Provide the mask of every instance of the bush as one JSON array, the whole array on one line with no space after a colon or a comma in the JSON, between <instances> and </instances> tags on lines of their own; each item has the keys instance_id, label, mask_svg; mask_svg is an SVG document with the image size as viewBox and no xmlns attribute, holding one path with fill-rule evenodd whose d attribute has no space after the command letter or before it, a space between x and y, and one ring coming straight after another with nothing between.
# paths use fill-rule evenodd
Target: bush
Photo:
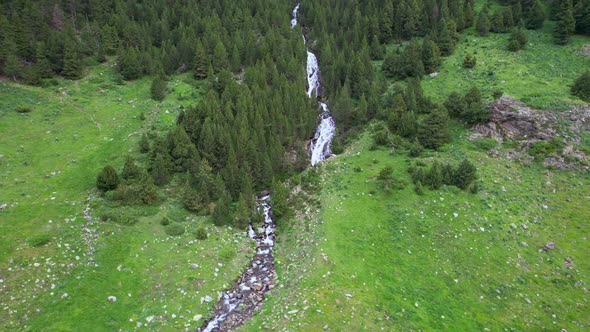
<instances>
[{"instance_id":1,"label":"bush","mask_svg":"<svg viewBox=\"0 0 590 332\"><path fill-rule=\"evenodd\" d=\"M168 217L164 216L161 220L160 223L162 226L166 226L170 224L170 219L169 221Z\"/></svg>"},{"instance_id":2,"label":"bush","mask_svg":"<svg viewBox=\"0 0 590 332\"><path fill-rule=\"evenodd\" d=\"M586 71L578 77L571 88L571 94L574 95L587 102L590 102L590 71Z\"/></svg>"},{"instance_id":3,"label":"bush","mask_svg":"<svg viewBox=\"0 0 590 332\"><path fill-rule=\"evenodd\" d=\"M481 138L473 141L473 143L477 149L478 149L485 152L490 150L498 146L498 142L494 139L490 138Z\"/></svg>"},{"instance_id":4,"label":"bush","mask_svg":"<svg viewBox=\"0 0 590 332\"><path fill-rule=\"evenodd\" d=\"M164 227L166 234L170 236L179 236L185 233L185 229L183 225L178 223L173 223Z\"/></svg>"},{"instance_id":5,"label":"bush","mask_svg":"<svg viewBox=\"0 0 590 332\"><path fill-rule=\"evenodd\" d=\"M16 108L16 112L21 113L28 113L32 112L32 108L24 106L19 106Z\"/></svg>"},{"instance_id":6,"label":"bush","mask_svg":"<svg viewBox=\"0 0 590 332\"><path fill-rule=\"evenodd\" d=\"M477 60L475 56L473 55L469 54L465 56L463 63L463 67L468 68L473 68L476 66Z\"/></svg>"},{"instance_id":7,"label":"bush","mask_svg":"<svg viewBox=\"0 0 590 332\"><path fill-rule=\"evenodd\" d=\"M546 141L538 141L531 144L529 148L529 154L537 159L535 160L540 160L544 159L546 155L553 153L561 153L563 146L563 142L557 137L555 137L550 140Z\"/></svg>"},{"instance_id":8,"label":"bush","mask_svg":"<svg viewBox=\"0 0 590 332\"><path fill-rule=\"evenodd\" d=\"M199 228L198 227L194 233L195 237L199 240L206 240L208 237L207 231L204 228L200 227Z\"/></svg>"},{"instance_id":9,"label":"bush","mask_svg":"<svg viewBox=\"0 0 590 332\"><path fill-rule=\"evenodd\" d=\"M494 100L496 100L502 97L503 95L503 91L499 89L495 89L492 93L492 96Z\"/></svg>"},{"instance_id":10,"label":"bush","mask_svg":"<svg viewBox=\"0 0 590 332\"><path fill-rule=\"evenodd\" d=\"M119 183L119 179L117 173L113 167L109 165L106 165L101 172L97 175L96 185L98 189L105 192L111 190L116 189Z\"/></svg>"},{"instance_id":11,"label":"bush","mask_svg":"<svg viewBox=\"0 0 590 332\"><path fill-rule=\"evenodd\" d=\"M39 247L44 245L50 242L51 238L50 234L49 233L43 232L44 233L40 233L33 236L27 240L28 244L33 247Z\"/></svg>"}]
</instances>

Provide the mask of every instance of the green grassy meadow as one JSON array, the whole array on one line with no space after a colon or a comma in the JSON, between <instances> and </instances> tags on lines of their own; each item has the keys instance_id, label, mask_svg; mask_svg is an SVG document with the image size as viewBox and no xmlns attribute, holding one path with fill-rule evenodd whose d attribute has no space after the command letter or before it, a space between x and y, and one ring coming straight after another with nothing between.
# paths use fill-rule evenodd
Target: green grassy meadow
<instances>
[{"instance_id":1,"label":"green grassy meadow","mask_svg":"<svg viewBox=\"0 0 590 332\"><path fill-rule=\"evenodd\" d=\"M526 49L516 52L511 52L506 49L510 33L502 34L491 33L486 37L481 37L471 28L461 35L460 41L454 53L445 59L436 77L425 77L422 85L426 95L438 101L442 101L453 91L463 92L472 86L477 86L488 99L495 90L501 90L505 94L522 101L533 108L548 110L564 110L583 103L578 99L570 95L570 87L583 70L590 68L590 57L579 54L583 45L590 43L590 36L573 36L567 46L554 45L551 33L555 22L546 22L543 30L526 30L528 41ZM477 59L477 64L473 69L463 68L463 60L466 54L474 54Z\"/></svg>"},{"instance_id":2,"label":"green grassy meadow","mask_svg":"<svg viewBox=\"0 0 590 332\"><path fill-rule=\"evenodd\" d=\"M420 158L428 164L434 158L456 163L468 156L477 167L482 187L478 194L471 194L450 186L436 191L427 190L422 197L416 194L407 171L411 158L384 150L369 151L370 140L366 135L344 155L336 157L322 166L321 212L314 218L295 221L296 240L286 240L279 249L284 283L273 295L266 308L243 330L254 331L266 325L273 330L323 330L387 330L555 330L582 331L590 326L587 291L590 266L587 259L590 210L587 206L590 198L590 175L579 171L549 171L536 164L523 164L503 158L492 158L467 141L453 143L442 152L433 152ZM393 166L395 179L408 183L404 189L387 194L378 189L374 178L385 165ZM539 252L548 241L555 241L556 250ZM573 260L571 267L566 267L566 256Z\"/></svg>"},{"instance_id":3,"label":"green grassy meadow","mask_svg":"<svg viewBox=\"0 0 590 332\"><path fill-rule=\"evenodd\" d=\"M174 125L179 109L196 102L203 91L202 83L196 82L187 74L172 77L168 84L169 94L161 104L151 100L149 94L150 78L120 84L111 63L94 66L80 81L55 80L49 87L30 87L6 81L0 82L0 203L7 205L0 213L0 295L0 330L99 331L120 329L129 330L142 326L160 330L176 330L199 325L211 310L218 291L230 284L250 258L253 243L237 230L216 228L205 218L186 214L181 208L161 199L152 206L133 208L140 221L131 227L95 220L105 204L93 192L97 172L107 163L120 170L128 154L142 162L144 157L138 152L138 142L142 132L161 133ZM180 222L188 231L180 237L168 237L159 221L165 216ZM95 237L85 235L83 214L87 197L91 197L89 204L94 221L90 228ZM208 240L197 240L193 233L197 227L204 227L209 234ZM36 248L31 241L38 236L49 242ZM30 113L16 113L17 107L30 107ZM108 302L108 296L116 296L117 302ZM213 302L202 301L205 296L213 297Z\"/></svg>"}]
</instances>

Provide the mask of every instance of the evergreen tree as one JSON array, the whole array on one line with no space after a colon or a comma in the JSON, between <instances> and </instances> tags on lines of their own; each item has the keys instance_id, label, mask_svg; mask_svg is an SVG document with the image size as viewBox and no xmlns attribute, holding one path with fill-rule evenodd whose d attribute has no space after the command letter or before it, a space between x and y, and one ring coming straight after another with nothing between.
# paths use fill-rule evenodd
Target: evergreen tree
<instances>
[{"instance_id":1,"label":"evergreen tree","mask_svg":"<svg viewBox=\"0 0 590 332\"><path fill-rule=\"evenodd\" d=\"M438 108L439 109L433 109L420 123L418 130L417 136L421 144L427 148L436 149L450 141L450 136L448 128L448 116L446 110Z\"/></svg>"},{"instance_id":2,"label":"evergreen tree","mask_svg":"<svg viewBox=\"0 0 590 332\"><path fill-rule=\"evenodd\" d=\"M557 23L554 29L553 34L555 39L555 43L560 45L564 45L568 43L570 35L575 31L575 20L573 14L573 7L572 0L560 0L560 8L557 14Z\"/></svg>"},{"instance_id":3,"label":"evergreen tree","mask_svg":"<svg viewBox=\"0 0 590 332\"><path fill-rule=\"evenodd\" d=\"M227 191L222 194L220 199L216 202L215 207L212 214L212 219L213 223L217 226L221 226L230 225L232 221L231 198Z\"/></svg>"},{"instance_id":4,"label":"evergreen tree","mask_svg":"<svg viewBox=\"0 0 590 332\"><path fill-rule=\"evenodd\" d=\"M434 41L429 37L431 36L426 36L423 41L422 46L422 61L424 68L425 73L429 74L436 71L436 70L441 63L440 51L438 47Z\"/></svg>"},{"instance_id":5,"label":"evergreen tree","mask_svg":"<svg viewBox=\"0 0 590 332\"><path fill-rule=\"evenodd\" d=\"M139 78L142 74L142 70L139 58L139 51L135 48L129 48L131 49L121 50L118 59L118 68L119 72L125 80L133 80Z\"/></svg>"},{"instance_id":6,"label":"evergreen tree","mask_svg":"<svg viewBox=\"0 0 590 332\"><path fill-rule=\"evenodd\" d=\"M490 23L490 31L494 32L499 33L505 32L504 19L502 11L498 10L491 16Z\"/></svg>"},{"instance_id":7,"label":"evergreen tree","mask_svg":"<svg viewBox=\"0 0 590 332\"><path fill-rule=\"evenodd\" d=\"M448 112L449 116L456 118L460 118L467 107L466 106L464 98L460 94L456 92L451 92L444 103L444 105Z\"/></svg>"},{"instance_id":8,"label":"evergreen tree","mask_svg":"<svg viewBox=\"0 0 590 332\"><path fill-rule=\"evenodd\" d=\"M275 178L273 178L271 185L271 199L272 205L273 217L275 217L275 221L281 220L282 217L287 215L289 211L289 207L287 201L289 193L288 190L284 184Z\"/></svg>"},{"instance_id":9,"label":"evergreen tree","mask_svg":"<svg viewBox=\"0 0 590 332\"><path fill-rule=\"evenodd\" d=\"M451 55L453 51L456 44L456 41L454 36L456 33L456 26L452 20L448 21L446 19L442 19L439 23L438 33L437 38L437 43L442 55L445 56ZM452 28L455 28L455 30L451 31Z\"/></svg>"},{"instance_id":10,"label":"evergreen tree","mask_svg":"<svg viewBox=\"0 0 590 332\"><path fill-rule=\"evenodd\" d=\"M162 155L159 152L156 157L152 166L151 175L156 185L161 186L167 184L170 180L170 175L169 171L168 166Z\"/></svg>"},{"instance_id":11,"label":"evergreen tree","mask_svg":"<svg viewBox=\"0 0 590 332\"><path fill-rule=\"evenodd\" d=\"M475 56L476 55L468 54L464 57L463 66L463 67L468 68L473 68L476 66L477 60Z\"/></svg>"},{"instance_id":12,"label":"evergreen tree","mask_svg":"<svg viewBox=\"0 0 590 332\"><path fill-rule=\"evenodd\" d=\"M542 6L539 0L533 0L533 4L530 9L525 12L525 25L527 29L538 29L542 28L545 18L545 14Z\"/></svg>"},{"instance_id":13,"label":"evergreen tree","mask_svg":"<svg viewBox=\"0 0 590 332\"><path fill-rule=\"evenodd\" d=\"M82 66L79 55L77 47L77 43L73 40L67 39L65 45L64 53L63 58L63 65L62 74L65 78L74 79L79 79L82 74Z\"/></svg>"},{"instance_id":14,"label":"evergreen tree","mask_svg":"<svg viewBox=\"0 0 590 332\"><path fill-rule=\"evenodd\" d=\"M575 29L576 33L583 34L590 34L590 0L577 0L574 4L574 8L573 13L574 11L575 25Z\"/></svg>"},{"instance_id":15,"label":"evergreen tree","mask_svg":"<svg viewBox=\"0 0 590 332\"><path fill-rule=\"evenodd\" d=\"M131 182L134 180L139 180L142 174L140 168L136 165L134 160L130 157L132 156L127 156L121 175L121 178L127 181L127 182Z\"/></svg>"},{"instance_id":16,"label":"evergreen tree","mask_svg":"<svg viewBox=\"0 0 590 332\"><path fill-rule=\"evenodd\" d=\"M195 53L193 72L194 79L201 80L206 79L208 76L209 63L209 59L207 54L201 42L199 41L196 46Z\"/></svg>"},{"instance_id":17,"label":"evergreen tree","mask_svg":"<svg viewBox=\"0 0 590 332\"><path fill-rule=\"evenodd\" d=\"M373 35L371 42L369 52L370 50L370 55L372 60L378 60L383 59L384 49L376 35Z\"/></svg>"},{"instance_id":18,"label":"evergreen tree","mask_svg":"<svg viewBox=\"0 0 590 332\"><path fill-rule=\"evenodd\" d=\"M236 212L234 218L234 225L239 229L246 229L249 223L252 215L251 209L244 198L243 194L240 194L239 197L236 208Z\"/></svg>"},{"instance_id":19,"label":"evergreen tree","mask_svg":"<svg viewBox=\"0 0 590 332\"><path fill-rule=\"evenodd\" d=\"M491 115L490 111L484 106L481 97L481 93L477 87L472 87L466 94L464 98L466 108L465 109L462 115L462 119L466 121L469 124L473 124L488 121Z\"/></svg>"},{"instance_id":20,"label":"evergreen tree","mask_svg":"<svg viewBox=\"0 0 590 332\"><path fill-rule=\"evenodd\" d=\"M476 169L474 165L468 160L464 159L458 166L454 173L453 184L462 189L468 188L470 184L476 180Z\"/></svg>"},{"instance_id":21,"label":"evergreen tree","mask_svg":"<svg viewBox=\"0 0 590 332\"><path fill-rule=\"evenodd\" d=\"M389 193L392 188L394 184L393 169L391 166L385 166L379 173L377 177L377 180L379 180L380 187L386 192Z\"/></svg>"},{"instance_id":22,"label":"evergreen tree","mask_svg":"<svg viewBox=\"0 0 590 332\"><path fill-rule=\"evenodd\" d=\"M110 165L106 165L103 169L98 175L96 181L96 187L100 190L104 192L116 189L119 183L119 178L114 168Z\"/></svg>"},{"instance_id":23,"label":"evergreen tree","mask_svg":"<svg viewBox=\"0 0 590 332\"><path fill-rule=\"evenodd\" d=\"M221 70L228 69L229 65L227 51L224 45L221 41L217 41L217 43L215 46L213 54L212 63L213 68L216 73L220 72Z\"/></svg>"},{"instance_id":24,"label":"evergreen tree","mask_svg":"<svg viewBox=\"0 0 590 332\"><path fill-rule=\"evenodd\" d=\"M150 146L148 138L146 134L144 132L142 135L139 143L140 147L140 152L142 153L146 153L150 151Z\"/></svg>"},{"instance_id":25,"label":"evergreen tree","mask_svg":"<svg viewBox=\"0 0 590 332\"><path fill-rule=\"evenodd\" d=\"M428 183L429 187L434 190L438 189L442 186L443 182L442 167L439 161L435 160L433 164L429 170L426 176Z\"/></svg>"},{"instance_id":26,"label":"evergreen tree","mask_svg":"<svg viewBox=\"0 0 590 332\"><path fill-rule=\"evenodd\" d=\"M160 76L158 74L152 81L150 90L152 99L158 101L163 101L166 95L166 83L164 79Z\"/></svg>"},{"instance_id":27,"label":"evergreen tree","mask_svg":"<svg viewBox=\"0 0 590 332\"><path fill-rule=\"evenodd\" d=\"M578 77L571 88L571 94L574 95L587 102L590 102L590 70L587 70Z\"/></svg>"},{"instance_id":28,"label":"evergreen tree","mask_svg":"<svg viewBox=\"0 0 590 332\"><path fill-rule=\"evenodd\" d=\"M487 36L490 30L490 22L488 17L487 12L482 10L479 15L478 18L476 25L476 28L480 36Z\"/></svg>"}]
</instances>

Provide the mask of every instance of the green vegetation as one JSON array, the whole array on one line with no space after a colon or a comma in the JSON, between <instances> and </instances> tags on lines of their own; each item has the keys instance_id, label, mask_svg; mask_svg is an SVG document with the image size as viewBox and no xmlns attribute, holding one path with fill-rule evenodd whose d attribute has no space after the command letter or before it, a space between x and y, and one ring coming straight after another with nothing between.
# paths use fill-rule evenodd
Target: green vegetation
<instances>
[{"instance_id":1,"label":"green vegetation","mask_svg":"<svg viewBox=\"0 0 590 332\"><path fill-rule=\"evenodd\" d=\"M500 89L507 95L524 102L531 107L539 109L567 109L574 105L581 105L578 100L571 97L569 88L580 74L580 68L590 68L590 58L579 54L583 44L590 44L590 37L573 35L568 45L558 46L553 43L551 35L546 32L552 25L547 22L545 31L525 31L529 43L525 51L511 52L506 50L507 36L503 34L493 34L484 38L468 33L462 34L460 41L454 53L446 59L438 70L438 76L424 78L422 85L426 96L432 97L436 101L441 101L453 91L464 91L471 85L479 88L484 99L489 98L494 90ZM479 57L477 67L468 70L461 68L465 54L474 54Z\"/></svg>"},{"instance_id":2,"label":"green vegetation","mask_svg":"<svg viewBox=\"0 0 590 332\"><path fill-rule=\"evenodd\" d=\"M588 323L586 307L575 304L583 302L584 281L590 270L586 255L590 248L584 238L590 229L586 221L590 214L583 201L573 197L588 195L588 174L582 171L546 171L533 162L523 165L516 161L489 156L466 141L455 141L440 152L426 152L418 161L431 165L435 159L458 165L465 157L473 161L482 187L476 195L448 185L416 195L412 186L388 193L375 190L379 184L371 179L385 167L391 167L395 178L411 182L408 171L409 157L378 149L370 152L371 138L364 134L360 140L352 144L344 155L332 159L322 167L321 209L318 215L293 220L293 228L282 233L284 240L278 250L277 258L282 287L274 290L271 299L264 305L274 310L264 310L241 330L254 331L266 325L275 330L321 330L327 325L330 330L501 330L505 329L530 330L550 329L556 326L570 330L585 329ZM541 250L550 240L555 243L555 250ZM455 127L454 139L466 133Z\"/></svg>"},{"instance_id":3,"label":"green vegetation","mask_svg":"<svg viewBox=\"0 0 590 332\"><path fill-rule=\"evenodd\" d=\"M571 89L572 94L587 102L590 102L590 70L587 70L578 77L575 81Z\"/></svg>"}]
</instances>

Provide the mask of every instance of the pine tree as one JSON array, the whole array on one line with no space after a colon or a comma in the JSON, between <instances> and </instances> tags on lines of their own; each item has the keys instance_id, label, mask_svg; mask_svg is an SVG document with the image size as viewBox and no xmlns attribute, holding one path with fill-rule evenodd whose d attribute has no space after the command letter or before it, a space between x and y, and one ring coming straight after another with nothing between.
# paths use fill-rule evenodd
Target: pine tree
<instances>
[{"instance_id":1,"label":"pine tree","mask_svg":"<svg viewBox=\"0 0 590 332\"><path fill-rule=\"evenodd\" d=\"M575 20L573 14L573 7L572 0L560 0L560 7L559 11L557 15L557 23L553 32L556 44L560 45L564 45L568 43L570 36L575 30Z\"/></svg>"},{"instance_id":2,"label":"pine tree","mask_svg":"<svg viewBox=\"0 0 590 332\"><path fill-rule=\"evenodd\" d=\"M103 169L98 175L96 181L96 185L98 189L104 192L116 189L119 183L119 178L114 168L110 165L106 165Z\"/></svg>"},{"instance_id":3,"label":"pine tree","mask_svg":"<svg viewBox=\"0 0 590 332\"><path fill-rule=\"evenodd\" d=\"M379 40L376 35L373 35L370 46L370 55L372 60L379 60L383 59L384 53L384 48L379 41Z\"/></svg>"},{"instance_id":4,"label":"pine tree","mask_svg":"<svg viewBox=\"0 0 590 332\"><path fill-rule=\"evenodd\" d=\"M131 156L127 156L123 169L121 173L121 178L127 181L128 183L134 181L132 180L136 180L140 179L141 175L141 171L139 167L135 164L135 162Z\"/></svg>"},{"instance_id":5,"label":"pine tree","mask_svg":"<svg viewBox=\"0 0 590 332\"><path fill-rule=\"evenodd\" d=\"M488 121L491 115L490 111L485 107L481 98L481 93L477 87L472 87L466 94L464 97L465 105L465 109L462 115L462 119L466 121L466 123L471 124L479 123Z\"/></svg>"},{"instance_id":6,"label":"pine tree","mask_svg":"<svg viewBox=\"0 0 590 332\"><path fill-rule=\"evenodd\" d=\"M232 221L231 203L231 199L229 194L226 190L222 195L220 199L216 202L215 207L212 214L212 220L215 225L218 226L230 225Z\"/></svg>"},{"instance_id":7,"label":"pine tree","mask_svg":"<svg viewBox=\"0 0 590 332\"><path fill-rule=\"evenodd\" d=\"M225 69L228 69L229 65L227 51L223 43L219 40L218 40L213 52L212 65L215 73L216 72L217 73Z\"/></svg>"},{"instance_id":8,"label":"pine tree","mask_svg":"<svg viewBox=\"0 0 590 332\"><path fill-rule=\"evenodd\" d=\"M590 102L590 72L588 69L578 77L571 88L571 94L574 95L587 102Z\"/></svg>"},{"instance_id":9,"label":"pine tree","mask_svg":"<svg viewBox=\"0 0 590 332\"><path fill-rule=\"evenodd\" d=\"M464 112L467 107L464 99L459 93L455 92L451 92L444 103L444 105L447 110L449 115L454 118L461 118Z\"/></svg>"},{"instance_id":10,"label":"pine tree","mask_svg":"<svg viewBox=\"0 0 590 332\"><path fill-rule=\"evenodd\" d=\"M479 15L478 18L476 25L476 28L480 36L487 36L490 30L490 22L488 17L487 12L482 10Z\"/></svg>"},{"instance_id":11,"label":"pine tree","mask_svg":"<svg viewBox=\"0 0 590 332\"><path fill-rule=\"evenodd\" d=\"M440 162L436 159L426 175L429 187L434 190L438 189L442 186L443 182L442 168Z\"/></svg>"},{"instance_id":12,"label":"pine tree","mask_svg":"<svg viewBox=\"0 0 590 332\"><path fill-rule=\"evenodd\" d=\"M453 184L462 189L465 189L472 183L476 180L476 169L474 165L468 160L464 159L454 172Z\"/></svg>"},{"instance_id":13,"label":"pine tree","mask_svg":"<svg viewBox=\"0 0 590 332\"><path fill-rule=\"evenodd\" d=\"M504 19L502 11L498 10L491 16L490 23L490 31L494 32L499 33L505 32Z\"/></svg>"},{"instance_id":14,"label":"pine tree","mask_svg":"<svg viewBox=\"0 0 590 332\"><path fill-rule=\"evenodd\" d=\"M148 138L146 134L144 132L142 135L139 143L140 147L140 152L142 153L146 153L150 151L150 146Z\"/></svg>"},{"instance_id":15,"label":"pine tree","mask_svg":"<svg viewBox=\"0 0 590 332\"><path fill-rule=\"evenodd\" d=\"M442 55L445 56L451 55L453 51L456 44L456 41L454 36L456 33L456 24L451 20L447 21L446 19L442 19L439 23L437 39L437 43ZM455 30L451 31L452 28L455 28Z\"/></svg>"},{"instance_id":16,"label":"pine tree","mask_svg":"<svg viewBox=\"0 0 590 332\"><path fill-rule=\"evenodd\" d=\"M161 186L167 184L170 180L170 174L166 163L162 155L158 153L156 157L152 166L151 175L156 185Z\"/></svg>"},{"instance_id":17,"label":"pine tree","mask_svg":"<svg viewBox=\"0 0 590 332\"><path fill-rule=\"evenodd\" d=\"M62 74L65 78L74 79L79 79L82 74L82 66L79 55L77 47L77 43L73 40L67 39L65 45L63 60L63 65Z\"/></svg>"},{"instance_id":18,"label":"pine tree","mask_svg":"<svg viewBox=\"0 0 590 332\"><path fill-rule=\"evenodd\" d=\"M289 207L287 201L289 193L285 185L277 179L273 178L270 189L271 191L271 200L273 211L273 215L275 218L275 222L281 220L283 216L288 215L289 211Z\"/></svg>"},{"instance_id":19,"label":"pine tree","mask_svg":"<svg viewBox=\"0 0 590 332\"><path fill-rule=\"evenodd\" d=\"M133 80L139 78L142 74L142 70L139 58L139 51L135 48L131 48L121 51L118 57L118 68L119 72L125 80Z\"/></svg>"},{"instance_id":20,"label":"pine tree","mask_svg":"<svg viewBox=\"0 0 590 332\"><path fill-rule=\"evenodd\" d=\"M394 184L393 169L391 166L385 166L379 173L377 177L377 180L379 180L380 187L386 192L389 193L392 188Z\"/></svg>"},{"instance_id":21,"label":"pine tree","mask_svg":"<svg viewBox=\"0 0 590 332\"><path fill-rule=\"evenodd\" d=\"M234 218L234 225L239 229L246 229L250 221L252 213L250 208L247 203L242 194L240 194L239 197L236 208L236 212ZM274 211L274 206L273 209Z\"/></svg>"},{"instance_id":22,"label":"pine tree","mask_svg":"<svg viewBox=\"0 0 590 332\"><path fill-rule=\"evenodd\" d=\"M158 74L152 81L150 89L152 99L158 101L163 101L166 95L166 83L164 79L160 76Z\"/></svg>"},{"instance_id":23,"label":"pine tree","mask_svg":"<svg viewBox=\"0 0 590 332\"><path fill-rule=\"evenodd\" d=\"M431 36L426 36L423 41L422 46L422 61L424 68L425 73L428 74L435 72L438 67L441 63L440 51L438 47L434 41L429 37Z\"/></svg>"},{"instance_id":24,"label":"pine tree","mask_svg":"<svg viewBox=\"0 0 590 332\"><path fill-rule=\"evenodd\" d=\"M448 116L446 110L438 108L440 109L433 109L420 123L418 130L417 136L421 144L427 148L436 149L450 141L450 136L448 128Z\"/></svg>"},{"instance_id":25,"label":"pine tree","mask_svg":"<svg viewBox=\"0 0 590 332\"><path fill-rule=\"evenodd\" d=\"M542 28L545 18L545 14L542 6L539 0L533 0L533 4L530 8L525 14L525 25L527 29L538 29Z\"/></svg>"}]
</instances>

